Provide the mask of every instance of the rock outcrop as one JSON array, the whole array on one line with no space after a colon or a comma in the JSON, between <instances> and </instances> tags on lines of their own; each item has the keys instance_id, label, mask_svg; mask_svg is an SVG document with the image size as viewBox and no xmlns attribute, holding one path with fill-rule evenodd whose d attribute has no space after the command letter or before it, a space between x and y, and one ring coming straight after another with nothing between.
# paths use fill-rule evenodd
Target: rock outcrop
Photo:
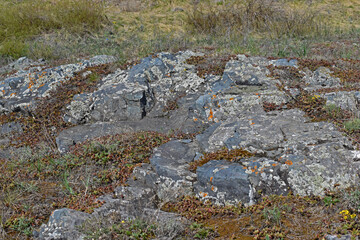
<instances>
[{"instance_id":1,"label":"rock outcrop","mask_svg":"<svg viewBox=\"0 0 360 240\"><path fill-rule=\"evenodd\" d=\"M283 66L298 67L296 60L270 60L263 58L240 55L227 63L222 76L207 75L204 79L197 75L196 67L186 63L186 59L202 54L187 51L175 54L161 53L145 58L138 64L126 70L118 70L101 79L96 91L75 95L63 114L63 119L77 126L65 130L57 136L56 141L59 152L66 153L70 147L87 139L113 134L146 130L162 132L176 131L197 134L194 140L173 140L155 149L149 163L136 168L126 187L117 188L113 196L103 196L100 200L107 202L91 214L82 213L67 209L56 210L36 235L41 239L83 239L75 227L90 219L106 217L111 211L131 219L140 216L149 216L160 222L169 221L186 222L178 215L157 210L163 202L175 199L183 195L195 195L202 199L224 205L241 203L250 205L256 202L262 194L286 194L290 192L304 196L309 195L323 196L325 190L332 190L337 186L345 188L359 183L359 153L348 139L330 122L313 122L300 109L287 109L286 104L300 94L296 88L288 88L290 95L279 89L280 81L270 76L269 66ZM43 97L60 82L66 81L77 72L91 66L112 62L115 58L107 56L98 56L88 60L53 68L46 68L42 66L19 70L0 82L0 110L2 114L18 111L31 111L39 97ZM189 171L189 164L200 158L202 154L217 151L225 148L230 150L241 148L254 155L237 161L214 160L198 167L196 172ZM316 91L320 89L339 86L340 81L331 75L329 69L320 68L314 72L304 70L302 81L307 91ZM359 91L320 93L328 102L346 110L359 111ZM1 136L22 130L18 122L1 125ZM262 106L266 101L284 107L267 113Z\"/></svg>"}]
</instances>

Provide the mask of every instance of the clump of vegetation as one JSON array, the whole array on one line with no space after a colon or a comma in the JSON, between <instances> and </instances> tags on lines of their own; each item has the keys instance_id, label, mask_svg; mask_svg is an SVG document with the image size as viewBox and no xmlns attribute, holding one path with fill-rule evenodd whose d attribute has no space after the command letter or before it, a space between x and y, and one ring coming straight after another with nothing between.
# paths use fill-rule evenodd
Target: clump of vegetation
<instances>
[{"instance_id":1,"label":"clump of vegetation","mask_svg":"<svg viewBox=\"0 0 360 240\"><path fill-rule=\"evenodd\" d=\"M13 1L0 0L0 55L17 58L26 54L28 49L27 41L37 35L51 32L55 30L63 29L72 33L83 34L89 31L98 31L106 21L105 13L105 9L102 1L90 0L57 0L53 1L47 0L35 0Z\"/></svg>"},{"instance_id":2,"label":"clump of vegetation","mask_svg":"<svg viewBox=\"0 0 360 240\"><path fill-rule=\"evenodd\" d=\"M254 154L240 148L241 149L232 149L230 150L226 148L224 148L215 152L209 153L205 153L204 155L200 157L200 159L190 163L190 171L196 172L197 167L203 166L203 165L212 160L226 160L231 162L235 162L239 161L244 158L248 158L252 156L254 156Z\"/></svg>"},{"instance_id":3,"label":"clump of vegetation","mask_svg":"<svg viewBox=\"0 0 360 240\"><path fill-rule=\"evenodd\" d=\"M318 30L320 24L316 13L310 8L286 8L284 4L269 0L246 0L244 1L224 1L217 5L205 4L194 5L193 9L188 15L187 22L193 31L204 33L217 35L228 34L232 34L236 32L245 34L251 32L268 32L270 36L277 37L287 35L292 37L312 34Z\"/></svg>"},{"instance_id":4,"label":"clump of vegetation","mask_svg":"<svg viewBox=\"0 0 360 240\"><path fill-rule=\"evenodd\" d=\"M115 187L125 184L130 175L135 167L144 162L148 162L154 148L170 140L171 137L178 137L174 135L167 135L151 132L140 132L132 134L123 134L99 138L76 145L71 152L63 156L53 151L46 145L35 147L13 148L10 159L0 159L2 170L0 177L0 196L1 220L7 232L14 232L19 235L26 234L31 234L31 229L38 227L45 221L53 210L65 207L91 213L93 209L103 205L101 201L96 201L97 197L103 194L113 192Z\"/></svg>"},{"instance_id":5,"label":"clump of vegetation","mask_svg":"<svg viewBox=\"0 0 360 240\"><path fill-rule=\"evenodd\" d=\"M208 202L204 203L193 197L185 197L176 203L169 203L165 204L164 209L168 211L174 211L189 219L194 220L199 224L215 229L217 235L221 238L232 239L236 236L237 237L260 239L282 239L301 236L302 239L321 239L327 234L346 234L350 233L353 237L360 236L359 225L360 224L356 208L350 207L347 196L355 196L357 204L357 189L348 189L344 192L326 192L325 198L315 197L303 197L296 195L290 194L286 196L264 196L255 205L249 206L240 205L231 207L227 206L218 206Z\"/></svg>"},{"instance_id":6,"label":"clump of vegetation","mask_svg":"<svg viewBox=\"0 0 360 240\"><path fill-rule=\"evenodd\" d=\"M193 56L186 60L186 63L191 64L196 66L197 74L199 77L204 78L208 75L212 74L213 75L222 76L224 72L225 68L226 65L229 60L235 60L237 59L236 55L226 55L222 56Z\"/></svg>"},{"instance_id":7,"label":"clump of vegetation","mask_svg":"<svg viewBox=\"0 0 360 240\"><path fill-rule=\"evenodd\" d=\"M328 104L324 106L324 109L327 113L330 118L334 119L339 118L341 113L342 113L341 108L337 106L334 104Z\"/></svg>"},{"instance_id":8,"label":"clump of vegetation","mask_svg":"<svg viewBox=\"0 0 360 240\"><path fill-rule=\"evenodd\" d=\"M354 119L353 119L349 121L344 122L344 127L346 131L352 133L360 130L360 119L356 118Z\"/></svg>"},{"instance_id":9,"label":"clump of vegetation","mask_svg":"<svg viewBox=\"0 0 360 240\"><path fill-rule=\"evenodd\" d=\"M150 224L140 219L135 220L129 221L122 220L118 223L111 226L97 229L91 229L86 232L87 236L86 235L85 239L122 239L126 240L131 239L141 240L154 239L156 230L156 225Z\"/></svg>"},{"instance_id":10,"label":"clump of vegetation","mask_svg":"<svg viewBox=\"0 0 360 240\"><path fill-rule=\"evenodd\" d=\"M217 235L212 228L206 227L203 224L194 222L190 225L190 229L193 233L193 238L196 239L208 239L217 236Z\"/></svg>"},{"instance_id":11,"label":"clump of vegetation","mask_svg":"<svg viewBox=\"0 0 360 240\"><path fill-rule=\"evenodd\" d=\"M197 197L186 196L176 202L168 202L163 205L162 210L173 212L177 212L189 219L199 222L209 219L215 216L229 215L233 216L237 214L239 210L238 208L229 206L227 207L216 206L209 201L205 202L205 203L198 199Z\"/></svg>"}]
</instances>

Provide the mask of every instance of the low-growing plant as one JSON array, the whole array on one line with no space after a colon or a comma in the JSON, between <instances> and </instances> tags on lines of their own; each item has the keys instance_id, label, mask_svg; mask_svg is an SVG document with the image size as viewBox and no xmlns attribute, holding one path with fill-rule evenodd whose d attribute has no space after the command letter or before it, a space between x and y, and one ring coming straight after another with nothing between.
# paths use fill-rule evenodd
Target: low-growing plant
<instances>
[{"instance_id":1,"label":"low-growing plant","mask_svg":"<svg viewBox=\"0 0 360 240\"><path fill-rule=\"evenodd\" d=\"M323 199L324 205L326 206L330 206L334 205L334 204L339 202L339 199L336 198L332 196L325 196Z\"/></svg>"},{"instance_id":2,"label":"low-growing plant","mask_svg":"<svg viewBox=\"0 0 360 240\"><path fill-rule=\"evenodd\" d=\"M224 148L217 151L210 153L205 153L204 155L200 157L200 159L190 163L190 167L189 169L194 172L196 171L197 167L199 167L203 165L212 160L226 160L232 162L240 161L240 160L244 158L248 158L252 156L254 156L254 154L247 151L243 149L232 149L230 150L226 148Z\"/></svg>"},{"instance_id":3,"label":"low-growing plant","mask_svg":"<svg viewBox=\"0 0 360 240\"><path fill-rule=\"evenodd\" d=\"M360 190L354 190L349 193L345 193L344 196L345 200L348 201L349 207L354 209L358 211L360 210Z\"/></svg>"},{"instance_id":4,"label":"low-growing plant","mask_svg":"<svg viewBox=\"0 0 360 240\"><path fill-rule=\"evenodd\" d=\"M112 236L105 239L122 239L126 240L128 239L145 240L154 238L155 236L156 225L147 223L146 221L139 219L134 220L128 221L121 220L120 223L113 224L112 226L101 226L97 229L93 229L89 230L84 226L83 228L87 235L85 239L101 239L107 236Z\"/></svg>"},{"instance_id":5,"label":"low-growing plant","mask_svg":"<svg viewBox=\"0 0 360 240\"><path fill-rule=\"evenodd\" d=\"M206 227L203 224L194 222L190 226L190 231L191 229L194 233L193 237L196 239L203 239L207 238L210 234L214 232L214 230Z\"/></svg>"},{"instance_id":6,"label":"low-growing plant","mask_svg":"<svg viewBox=\"0 0 360 240\"><path fill-rule=\"evenodd\" d=\"M328 104L324 106L325 111L326 111L330 118L334 118L335 119L339 117L341 113L341 108L334 104Z\"/></svg>"},{"instance_id":7,"label":"low-growing plant","mask_svg":"<svg viewBox=\"0 0 360 240\"><path fill-rule=\"evenodd\" d=\"M272 209L270 208L265 208L263 211L263 215L265 219L271 223L276 225L280 225L281 223L281 210L277 207L273 207Z\"/></svg>"},{"instance_id":8,"label":"low-growing plant","mask_svg":"<svg viewBox=\"0 0 360 240\"><path fill-rule=\"evenodd\" d=\"M12 229L22 233L26 235L27 236L31 236L33 231L32 224L33 220L25 217L17 217L19 218L9 219L5 224L5 226Z\"/></svg>"},{"instance_id":9,"label":"low-growing plant","mask_svg":"<svg viewBox=\"0 0 360 240\"><path fill-rule=\"evenodd\" d=\"M356 118L355 119L348 121L344 122L344 127L346 131L352 133L350 132L354 132L360 130L360 119Z\"/></svg>"}]
</instances>

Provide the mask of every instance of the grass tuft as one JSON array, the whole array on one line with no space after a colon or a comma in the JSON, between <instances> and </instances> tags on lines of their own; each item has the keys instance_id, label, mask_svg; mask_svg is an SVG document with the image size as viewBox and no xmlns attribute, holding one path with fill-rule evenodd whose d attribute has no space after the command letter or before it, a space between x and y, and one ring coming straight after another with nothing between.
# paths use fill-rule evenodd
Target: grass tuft
<instances>
[{"instance_id":1,"label":"grass tuft","mask_svg":"<svg viewBox=\"0 0 360 240\"><path fill-rule=\"evenodd\" d=\"M287 36L291 37L309 35L317 31L320 27L319 22L314 11L308 7L290 7L277 1L269 0L244 0L240 1L224 1L224 4L213 5L204 3L203 5L195 4L193 10L188 14L187 23L191 30L198 33L202 33L218 35L226 34L231 35L235 33L245 34L253 32L266 32L273 37Z\"/></svg>"},{"instance_id":2,"label":"grass tuft","mask_svg":"<svg viewBox=\"0 0 360 240\"><path fill-rule=\"evenodd\" d=\"M91 0L35 0L13 1L0 0L0 55L17 58L27 53L28 48L26 41L40 34L53 32L60 29L64 29L72 33L81 34L99 30L106 21L105 13L105 9L101 1Z\"/></svg>"}]
</instances>

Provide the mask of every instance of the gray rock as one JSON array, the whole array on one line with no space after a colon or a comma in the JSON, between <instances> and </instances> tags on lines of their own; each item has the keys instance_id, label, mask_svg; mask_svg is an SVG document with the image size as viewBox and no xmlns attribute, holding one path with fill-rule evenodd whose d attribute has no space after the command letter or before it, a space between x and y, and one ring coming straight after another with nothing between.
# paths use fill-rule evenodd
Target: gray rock
<instances>
[{"instance_id":1,"label":"gray rock","mask_svg":"<svg viewBox=\"0 0 360 240\"><path fill-rule=\"evenodd\" d=\"M63 209L55 210L51 215L49 220L47 224L43 224L38 232L33 233L38 239L49 240L61 239L62 240L78 240L83 239L85 235L78 231L77 227L81 226L85 221L90 219L90 214L85 213L77 211L70 209L65 208Z\"/></svg>"},{"instance_id":2,"label":"gray rock","mask_svg":"<svg viewBox=\"0 0 360 240\"><path fill-rule=\"evenodd\" d=\"M351 239L351 234L347 234L349 235L344 235L339 237L335 235L326 235L325 238L327 240L351 240L352 238ZM355 238L358 239L358 237Z\"/></svg>"},{"instance_id":3,"label":"gray rock","mask_svg":"<svg viewBox=\"0 0 360 240\"><path fill-rule=\"evenodd\" d=\"M349 92L340 91L338 92L333 92L322 94L320 96L325 98L326 99L326 103L327 105L332 104L342 109L354 112L358 111L359 102L357 96L358 96L358 92L351 91Z\"/></svg>"},{"instance_id":4,"label":"gray rock","mask_svg":"<svg viewBox=\"0 0 360 240\"><path fill-rule=\"evenodd\" d=\"M196 179L196 175L189 171L189 163L193 161L195 157L197 149L196 145L182 141L176 141L171 141L161 146L154 151L153 155L150 159L150 162L158 176L156 181L157 187L157 193L160 199L165 202L173 200L182 196L192 195L193 183Z\"/></svg>"},{"instance_id":5,"label":"gray rock","mask_svg":"<svg viewBox=\"0 0 360 240\"><path fill-rule=\"evenodd\" d=\"M308 86L303 89L308 90L314 90L323 88L328 87L339 87L340 85L340 80L339 78L335 78L331 76L331 71L327 68L323 67L319 67L316 71L312 72L307 72L306 76L304 78L305 82Z\"/></svg>"},{"instance_id":6,"label":"gray rock","mask_svg":"<svg viewBox=\"0 0 360 240\"><path fill-rule=\"evenodd\" d=\"M236 204L240 202L247 204L254 204L254 190L251 185L248 176L243 167L237 163L233 163L223 160L217 160L215 161L211 161L202 166L197 168L197 176L198 180L194 187L197 193L197 196L202 199L208 199L212 200L217 204Z\"/></svg>"},{"instance_id":7,"label":"gray rock","mask_svg":"<svg viewBox=\"0 0 360 240\"><path fill-rule=\"evenodd\" d=\"M23 131L23 130L20 124L16 122L10 122L8 123L7 123L0 125L0 135L6 135L12 133L22 133Z\"/></svg>"},{"instance_id":8,"label":"gray rock","mask_svg":"<svg viewBox=\"0 0 360 240\"><path fill-rule=\"evenodd\" d=\"M96 56L88 60L83 60L78 63L59 66L60 67L48 68L36 67L25 70L18 71L12 75L0 82L0 96L4 99L6 99L6 104L2 107L6 108L2 112L8 111L9 112L21 110L25 112L34 105L37 97L45 97L49 95L50 91L54 90L60 82L66 81L73 77L75 73L81 71L87 67L114 62L116 59L110 56Z\"/></svg>"},{"instance_id":9,"label":"gray rock","mask_svg":"<svg viewBox=\"0 0 360 240\"><path fill-rule=\"evenodd\" d=\"M276 59L278 60L273 60L272 63L273 65L278 66L295 67L297 67L298 61L295 59L289 59L291 60L285 59Z\"/></svg>"}]
</instances>

